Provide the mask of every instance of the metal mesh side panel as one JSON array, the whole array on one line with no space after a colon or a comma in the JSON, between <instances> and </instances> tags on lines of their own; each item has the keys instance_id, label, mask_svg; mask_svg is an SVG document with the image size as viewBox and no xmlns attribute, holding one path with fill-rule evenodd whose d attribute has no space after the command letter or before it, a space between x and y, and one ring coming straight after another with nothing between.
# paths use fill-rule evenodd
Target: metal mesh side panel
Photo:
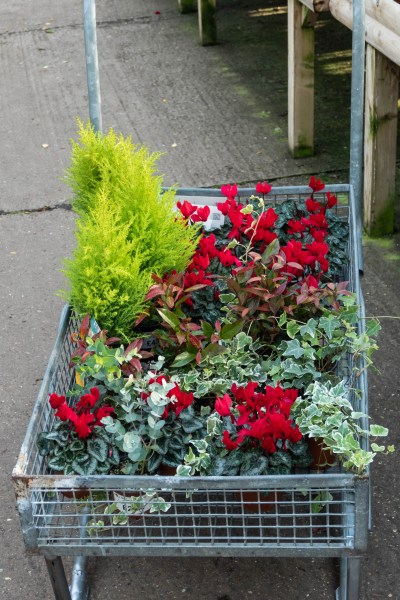
<instances>
[{"instance_id":1,"label":"metal mesh side panel","mask_svg":"<svg viewBox=\"0 0 400 600\"><path fill-rule=\"evenodd\" d=\"M133 545L138 549L144 547L156 548L201 547L207 549L220 546L244 548L264 548L293 546L299 548L338 548L351 547L354 539L354 528L347 525L348 516L354 514L354 491L331 487L330 498L322 502L320 496L324 489L312 488L302 491L291 489L261 491L236 489L182 490L156 490L154 498L168 503L169 507L166 512L156 511L152 513L147 508L136 510L133 515L129 505L132 497L137 498L140 492L127 489L117 495L112 491L90 490L86 499L65 498L62 492L49 493L44 490L36 491L32 500L35 525L38 530L38 545L57 547L85 546L89 554L93 551L93 546L112 547L121 547ZM82 537L82 514L87 519L86 532ZM114 506L116 497L118 506L111 515L108 510Z\"/></svg>"}]
</instances>

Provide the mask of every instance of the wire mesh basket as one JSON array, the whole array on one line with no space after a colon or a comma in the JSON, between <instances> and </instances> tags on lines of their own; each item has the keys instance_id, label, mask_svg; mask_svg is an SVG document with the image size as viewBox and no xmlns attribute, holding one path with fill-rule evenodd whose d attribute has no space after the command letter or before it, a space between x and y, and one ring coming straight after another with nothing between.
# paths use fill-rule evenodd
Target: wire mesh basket
<instances>
[{"instance_id":1,"label":"wire mesh basket","mask_svg":"<svg viewBox=\"0 0 400 600\"><path fill-rule=\"evenodd\" d=\"M245 477L201 477L100 475L82 476L50 475L46 470L45 460L39 453L36 442L39 433L51 427L52 412L47 401L49 393L65 394L72 387L74 374L68 363L74 349L69 335L79 328L78 321L66 306L62 314L57 337L13 476L25 545L27 549L38 551L47 558L65 556L146 555L293 556L355 556L366 549L369 505L369 476L361 478L334 467L323 473L315 473L304 470L289 475ZM361 310L359 328L363 328L364 305L360 287L353 200L350 185L340 185L327 188L338 196L336 213L349 229L346 253L348 260L341 275L357 295ZM218 190L186 189L177 191L178 199L189 199L196 204L216 205L222 197ZM309 188L273 188L267 200L273 205L289 201L301 202L309 196ZM367 412L367 379L363 370L358 383L361 393L351 397L355 410ZM239 196L246 197L254 193L254 189L240 189ZM220 216L213 209L211 216L217 226ZM341 364L342 377L351 365ZM325 193L314 195L316 200L323 198Z\"/></svg>"}]
</instances>

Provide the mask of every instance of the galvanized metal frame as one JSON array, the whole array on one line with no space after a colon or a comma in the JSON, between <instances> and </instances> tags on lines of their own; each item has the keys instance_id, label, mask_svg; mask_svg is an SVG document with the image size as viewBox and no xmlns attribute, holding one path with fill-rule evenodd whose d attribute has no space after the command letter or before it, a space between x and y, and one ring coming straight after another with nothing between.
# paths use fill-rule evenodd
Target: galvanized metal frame
<instances>
[{"instance_id":1,"label":"galvanized metal frame","mask_svg":"<svg viewBox=\"0 0 400 600\"><path fill-rule=\"evenodd\" d=\"M51 424L51 413L47 400L49 392L63 393L70 387L73 375L67 365L72 346L69 340L69 328L76 329L69 308L65 307L62 313L56 340L13 475L26 550L38 552L45 557L56 600L83 600L89 596L86 578L86 561L89 556L306 556L341 557L341 585L336 597L340 600L358 600L360 573L360 556L366 551L369 513L369 476L360 478L337 468L318 474L305 471L285 476L239 477L205 477L187 478L152 476L97 475L84 477L47 474L44 463L35 446L38 432ZM106 516L105 507L114 502L116 491L131 496L150 487L171 503L171 511L129 517L124 525L114 525L110 519L108 526L88 536L88 520ZM348 205L337 208L349 222L348 277L360 303L360 332L364 327L364 307L359 278L359 244L355 225L354 202L350 185L328 187L330 191L348 199ZM215 204L221 197L220 191L209 189L179 189L176 195L200 203ZM274 188L267 199L274 203L309 196L309 188L299 187ZM61 556L77 556L70 589L62 564ZM361 398L357 400L357 410L367 410L367 380L365 370L360 377ZM313 512L317 494L328 491L333 495L320 513ZM269 490L280 497L279 504L267 499L271 505L266 508L262 503ZM246 496L249 490L256 493L251 513ZM240 189L238 195L249 197L255 189ZM87 490L88 498L83 500L76 495L82 488ZM73 497L64 496L69 489Z\"/></svg>"}]
</instances>

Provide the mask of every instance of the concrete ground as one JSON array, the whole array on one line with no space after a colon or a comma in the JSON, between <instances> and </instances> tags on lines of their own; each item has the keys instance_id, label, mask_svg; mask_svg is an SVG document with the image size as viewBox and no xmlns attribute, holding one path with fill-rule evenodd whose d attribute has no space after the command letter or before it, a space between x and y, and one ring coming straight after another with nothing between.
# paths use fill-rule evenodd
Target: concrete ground
<instances>
[{"instance_id":1,"label":"concrete ground","mask_svg":"<svg viewBox=\"0 0 400 600\"><path fill-rule=\"evenodd\" d=\"M348 182L350 54L350 35L343 27L324 16L317 29L317 66L316 157L293 161L287 152L286 95L286 8L263 0L219 0L219 45L205 49L198 45L196 15L178 15L176 0L97 0L99 55L104 129L111 127L156 150L166 152L158 164L167 184L177 183L182 186L213 186L228 182L249 183L261 180L292 184L306 183L310 174L321 175L328 182ZM60 268L74 244L74 217L68 209L69 191L60 179L69 161L69 140L76 132L75 118L88 119L81 7L81 1L15 0L0 5L0 322L0 400L3 417L0 422L0 597L9 600L50 600L53 596L42 557L25 555L10 476L17 457L56 332L62 302L55 294L64 284ZM337 579L335 560L301 559L97 559L90 562L91 600L115 597L150 599L259 600L333 600ZM370 410L376 420L390 427L390 442L399 445L400 345L400 239L366 241L364 287L368 315L381 315L383 328L375 361L377 370L370 373ZM400 586L397 574L399 559L399 452L375 461L373 471L373 527L363 570L361 600L400 599Z\"/></svg>"}]
</instances>

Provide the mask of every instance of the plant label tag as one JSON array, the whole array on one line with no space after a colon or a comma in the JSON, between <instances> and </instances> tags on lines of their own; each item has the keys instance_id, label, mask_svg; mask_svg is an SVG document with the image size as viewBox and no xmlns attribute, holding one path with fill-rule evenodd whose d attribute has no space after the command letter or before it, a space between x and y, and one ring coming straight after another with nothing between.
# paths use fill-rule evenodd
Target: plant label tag
<instances>
[{"instance_id":1,"label":"plant label tag","mask_svg":"<svg viewBox=\"0 0 400 600\"><path fill-rule=\"evenodd\" d=\"M223 214L219 211L217 207L210 206L210 214L204 226L205 230L208 231L220 228L224 225L225 218Z\"/></svg>"}]
</instances>

